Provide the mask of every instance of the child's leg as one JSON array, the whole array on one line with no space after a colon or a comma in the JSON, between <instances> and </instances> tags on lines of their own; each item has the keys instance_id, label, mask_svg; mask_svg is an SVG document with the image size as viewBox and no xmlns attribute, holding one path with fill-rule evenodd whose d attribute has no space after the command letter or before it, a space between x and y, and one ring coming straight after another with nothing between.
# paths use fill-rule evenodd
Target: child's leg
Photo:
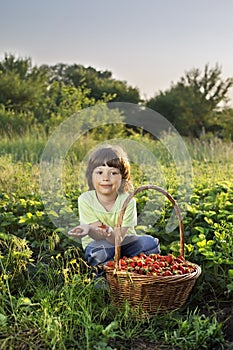
<instances>
[{"instance_id":1,"label":"child's leg","mask_svg":"<svg viewBox=\"0 0 233 350\"><path fill-rule=\"evenodd\" d=\"M154 253L155 254L159 254L160 252L159 240L158 239L148 235L141 236L129 235L130 236L126 236L121 246L121 256L124 256L131 257L135 255L138 255L143 252L147 255Z\"/></svg>"},{"instance_id":2,"label":"child's leg","mask_svg":"<svg viewBox=\"0 0 233 350\"><path fill-rule=\"evenodd\" d=\"M97 265L102 264L114 258L115 250L114 246L109 243L105 240L101 240L97 241L94 241L88 244L85 250L85 258L90 265L93 266Z\"/></svg>"}]
</instances>

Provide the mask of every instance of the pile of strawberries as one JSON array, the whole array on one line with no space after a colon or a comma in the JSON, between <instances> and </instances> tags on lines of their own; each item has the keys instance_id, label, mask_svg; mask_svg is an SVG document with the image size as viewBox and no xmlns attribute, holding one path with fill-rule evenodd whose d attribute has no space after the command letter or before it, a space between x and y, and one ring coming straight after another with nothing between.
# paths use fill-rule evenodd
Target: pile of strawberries
<instances>
[{"instance_id":1,"label":"pile of strawberries","mask_svg":"<svg viewBox=\"0 0 233 350\"><path fill-rule=\"evenodd\" d=\"M139 256L129 257L124 257L120 259L119 264L121 271L126 271L134 273L143 275L160 276L168 276L189 274L195 271L195 265L185 260L183 256L176 257L172 255L166 255L154 254L146 255L142 252ZM108 267L114 268L115 264L113 260L106 263Z\"/></svg>"}]
</instances>

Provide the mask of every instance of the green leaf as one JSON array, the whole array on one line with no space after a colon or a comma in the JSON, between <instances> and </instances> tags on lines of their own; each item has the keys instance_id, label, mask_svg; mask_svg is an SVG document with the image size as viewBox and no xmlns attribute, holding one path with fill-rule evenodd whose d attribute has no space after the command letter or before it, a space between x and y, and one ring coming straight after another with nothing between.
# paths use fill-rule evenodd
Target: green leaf
<instances>
[{"instance_id":1,"label":"green leaf","mask_svg":"<svg viewBox=\"0 0 233 350\"><path fill-rule=\"evenodd\" d=\"M208 248L209 247L213 245L214 243L214 241L212 240L208 240L207 243Z\"/></svg>"},{"instance_id":2,"label":"green leaf","mask_svg":"<svg viewBox=\"0 0 233 350\"><path fill-rule=\"evenodd\" d=\"M24 223L28 220L23 216L22 216L19 221L19 223Z\"/></svg>"},{"instance_id":3,"label":"green leaf","mask_svg":"<svg viewBox=\"0 0 233 350\"><path fill-rule=\"evenodd\" d=\"M233 282L229 284L227 284L227 288L229 292L233 291Z\"/></svg>"},{"instance_id":4,"label":"green leaf","mask_svg":"<svg viewBox=\"0 0 233 350\"><path fill-rule=\"evenodd\" d=\"M214 223L212 219L205 216L204 219L209 225L213 225L213 223Z\"/></svg>"},{"instance_id":5,"label":"green leaf","mask_svg":"<svg viewBox=\"0 0 233 350\"><path fill-rule=\"evenodd\" d=\"M205 228L201 226L195 226L194 229L199 232L203 234L205 233Z\"/></svg>"}]
</instances>

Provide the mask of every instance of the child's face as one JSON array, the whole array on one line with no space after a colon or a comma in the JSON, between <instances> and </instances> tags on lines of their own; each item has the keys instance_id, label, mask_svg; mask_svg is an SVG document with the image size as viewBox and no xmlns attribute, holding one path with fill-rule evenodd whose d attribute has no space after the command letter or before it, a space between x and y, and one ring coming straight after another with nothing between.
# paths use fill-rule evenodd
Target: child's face
<instances>
[{"instance_id":1,"label":"child's face","mask_svg":"<svg viewBox=\"0 0 233 350\"><path fill-rule=\"evenodd\" d=\"M106 165L107 166L99 166L95 168L92 175L92 179L93 185L98 194L107 195L117 194L118 190L121 186L122 176L119 169L118 168L110 167Z\"/></svg>"}]
</instances>

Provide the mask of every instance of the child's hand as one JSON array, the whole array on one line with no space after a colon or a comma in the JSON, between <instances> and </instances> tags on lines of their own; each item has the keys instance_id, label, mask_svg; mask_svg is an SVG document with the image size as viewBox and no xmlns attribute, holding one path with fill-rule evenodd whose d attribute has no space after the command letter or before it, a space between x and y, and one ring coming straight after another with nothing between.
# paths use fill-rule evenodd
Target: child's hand
<instances>
[{"instance_id":1,"label":"child's hand","mask_svg":"<svg viewBox=\"0 0 233 350\"><path fill-rule=\"evenodd\" d=\"M113 229L111 227L104 225L100 225L96 230L97 233L104 238L110 237L112 235Z\"/></svg>"},{"instance_id":2,"label":"child's hand","mask_svg":"<svg viewBox=\"0 0 233 350\"><path fill-rule=\"evenodd\" d=\"M90 227L87 223L86 225L81 225L74 228L68 232L68 235L76 237L81 237L81 238L89 234Z\"/></svg>"}]
</instances>

